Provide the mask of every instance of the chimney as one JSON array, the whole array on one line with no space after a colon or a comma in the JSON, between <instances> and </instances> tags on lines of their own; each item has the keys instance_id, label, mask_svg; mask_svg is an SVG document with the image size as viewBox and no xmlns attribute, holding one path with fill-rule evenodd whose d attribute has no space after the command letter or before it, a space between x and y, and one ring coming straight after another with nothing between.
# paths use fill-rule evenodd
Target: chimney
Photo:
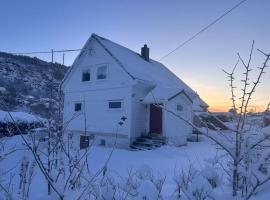
<instances>
[{"instance_id":1,"label":"chimney","mask_svg":"<svg viewBox=\"0 0 270 200\"><path fill-rule=\"evenodd\" d=\"M149 61L149 49L146 44L141 48L141 57L147 61Z\"/></svg>"}]
</instances>

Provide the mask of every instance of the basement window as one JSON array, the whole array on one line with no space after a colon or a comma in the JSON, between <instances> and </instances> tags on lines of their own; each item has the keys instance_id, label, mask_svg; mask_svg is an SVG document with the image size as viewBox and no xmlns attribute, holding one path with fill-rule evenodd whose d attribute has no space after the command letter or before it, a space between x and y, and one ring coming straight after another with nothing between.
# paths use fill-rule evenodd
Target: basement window
<instances>
[{"instance_id":1,"label":"basement window","mask_svg":"<svg viewBox=\"0 0 270 200\"><path fill-rule=\"evenodd\" d=\"M122 107L122 101L109 101L109 109L121 109Z\"/></svg>"},{"instance_id":2,"label":"basement window","mask_svg":"<svg viewBox=\"0 0 270 200\"><path fill-rule=\"evenodd\" d=\"M87 71L83 71L82 76L82 80L83 82L90 81L91 77L90 70L85 70Z\"/></svg>"},{"instance_id":3,"label":"basement window","mask_svg":"<svg viewBox=\"0 0 270 200\"><path fill-rule=\"evenodd\" d=\"M100 146L106 146L106 140L105 139L101 139L100 142Z\"/></svg>"},{"instance_id":4,"label":"basement window","mask_svg":"<svg viewBox=\"0 0 270 200\"><path fill-rule=\"evenodd\" d=\"M98 80L102 80L107 78L107 66L101 66L97 68L97 78Z\"/></svg>"},{"instance_id":5,"label":"basement window","mask_svg":"<svg viewBox=\"0 0 270 200\"><path fill-rule=\"evenodd\" d=\"M74 111L76 112L80 112L82 109L82 103L75 103L74 106Z\"/></svg>"}]
</instances>

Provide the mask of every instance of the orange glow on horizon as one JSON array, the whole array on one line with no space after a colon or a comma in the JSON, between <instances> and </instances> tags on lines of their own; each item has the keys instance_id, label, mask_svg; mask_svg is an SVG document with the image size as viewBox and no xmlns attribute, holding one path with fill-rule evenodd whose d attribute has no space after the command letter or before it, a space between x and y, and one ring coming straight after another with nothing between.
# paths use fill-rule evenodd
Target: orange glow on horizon
<instances>
[{"instance_id":1,"label":"orange glow on horizon","mask_svg":"<svg viewBox=\"0 0 270 200\"><path fill-rule=\"evenodd\" d=\"M197 91L199 95L209 106L209 111L214 112L228 112L232 107L233 103L231 99L231 92L229 87L225 84L223 85L205 84L197 80L191 79L187 79L188 84ZM261 87L254 94L249 102L249 105L247 109L248 112L262 112L266 110L270 100L269 97L269 91L267 87L265 88ZM241 99L240 98L242 94L240 88L241 90L241 86L235 91L236 99L235 97L236 103L236 107L239 111L240 110L239 108L241 103Z\"/></svg>"},{"instance_id":2,"label":"orange glow on horizon","mask_svg":"<svg viewBox=\"0 0 270 200\"><path fill-rule=\"evenodd\" d=\"M231 107L232 109L232 106L230 105L224 106L220 105L222 106L214 105L216 106L209 104L209 111L214 112L228 112ZM248 111L257 112L262 112L266 110L266 106L260 105L251 105L248 107Z\"/></svg>"},{"instance_id":3,"label":"orange glow on horizon","mask_svg":"<svg viewBox=\"0 0 270 200\"><path fill-rule=\"evenodd\" d=\"M190 85L197 91L199 95L209 106L209 111L214 112L228 112L231 107L232 109L232 102L230 99L231 96L230 91L226 85L222 86L217 86L209 84L204 84L196 80L192 79L185 79L189 86ZM259 92L260 93L256 94L254 98L252 98L248 107L248 111L256 112L260 112L265 111L269 102L269 99L264 95L267 93ZM239 98L236 98L237 101L236 106L238 109L240 105L240 101Z\"/></svg>"},{"instance_id":4,"label":"orange glow on horizon","mask_svg":"<svg viewBox=\"0 0 270 200\"><path fill-rule=\"evenodd\" d=\"M201 92L202 93L201 97L209 106L209 111L214 112L228 112L231 107L232 109L232 101L224 94L217 93L217 94L210 93L208 94ZM266 110L267 104L262 104L265 102L256 101L256 100L248 106L248 111L255 112L262 112ZM240 102L237 102L236 107L239 108L240 106Z\"/></svg>"}]
</instances>

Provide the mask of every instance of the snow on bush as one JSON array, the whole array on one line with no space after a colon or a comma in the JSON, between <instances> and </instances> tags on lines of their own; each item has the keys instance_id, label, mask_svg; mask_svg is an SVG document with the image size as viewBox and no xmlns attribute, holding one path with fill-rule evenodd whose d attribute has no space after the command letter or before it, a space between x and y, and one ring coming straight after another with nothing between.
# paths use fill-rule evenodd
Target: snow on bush
<instances>
[{"instance_id":1,"label":"snow on bush","mask_svg":"<svg viewBox=\"0 0 270 200\"><path fill-rule=\"evenodd\" d=\"M204 200L209 198L211 194L212 190L212 186L210 184L207 179L202 176L196 176L191 182L189 187L188 188L187 192L191 198L192 197L195 200Z\"/></svg>"},{"instance_id":2,"label":"snow on bush","mask_svg":"<svg viewBox=\"0 0 270 200\"><path fill-rule=\"evenodd\" d=\"M145 179L152 180L153 178L153 173L152 169L148 166L146 165L141 166L138 170L137 169L136 176L140 179Z\"/></svg>"},{"instance_id":3,"label":"snow on bush","mask_svg":"<svg viewBox=\"0 0 270 200\"><path fill-rule=\"evenodd\" d=\"M214 167L207 165L201 170L201 174L207 181L208 179L209 185L210 183L212 187L215 188L220 185L221 181L221 179L217 171Z\"/></svg>"},{"instance_id":4,"label":"snow on bush","mask_svg":"<svg viewBox=\"0 0 270 200\"><path fill-rule=\"evenodd\" d=\"M144 180L140 185L138 192L139 193L138 198L140 200L157 200L158 198L158 191L154 184L150 181L148 180Z\"/></svg>"},{"instance_id":5,"label":"snow on bush","mask_svg":"<svg viewBox=\"0 0 270 200\"><path fill-rule=\"evenodd\" d=\"M23 112L10 112L10 116L9 113L8 112L2 111L0 109L0 121L3 122L13 122L12 117L16 122L25 122L30 123L35 122L39 122L39 120L43 120L42 119L36 116ZM11 114L12 118L10 117Z\"/></svg>"},{"instance_id":6,"label":"snow on bush","mask_svg":"<svg viewBox=\"0 0 270 200\"><path fill-rule=\"evenodd\" d=\"M128 194L128 196L134 197L138 195L138 189L140 185L140 179L138 179L134 174L133 176L132 172L129 172L129 176L122 181L120 186L122 189L124 193Z\"/></svg>"},{"instance_id":7,"label":"snow on bush","mask_svg":"<svg viewBox=\"0 0 270 200\"><path fill-rule=\"evenodd\" d=\"M6 88L2 87L0 87L0 93L5 93L6 92Z\"/></svg>"},{"instance_id":8,"label":"snow on bush","mask_svg":"<svg viewBox=\"0 0 270 200\"><path fill-rule=\"evenodd\" d=\"M101 199L106 200L110 200L115 198L117 190L117 184L112 176L108 175L102 179L100 184L101 198Z\"/></svg>"},{"instance_id":9,"label":"snow on bush","mask_svg":"<svg viewBox=\"0 0 270 200\"><path fill-rule=\"evenodd\" d=\"M213 167L207 166L202 170L201 171L196 169L190 164L187 170L182 169L180 173L176 174L174 179L176 186L174 197L177 199L183 199L181 198L192 200L202 200L211 199L212 190L217 186L217 183L219 179L219 177Z\"/></svg>"}]
</instances>

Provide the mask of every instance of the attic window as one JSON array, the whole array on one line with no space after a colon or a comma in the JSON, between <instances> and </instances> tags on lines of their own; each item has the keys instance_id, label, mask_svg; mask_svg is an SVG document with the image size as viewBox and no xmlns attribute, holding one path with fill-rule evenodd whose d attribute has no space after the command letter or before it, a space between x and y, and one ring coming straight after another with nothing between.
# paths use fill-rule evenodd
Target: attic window
<instances>
[{"instance_id":1,"label":"attic window","mask_svg":"<svg viewBox=\"0 0 270 200\"><path fill-rule=\"evenodd\" d=\"M91 70L85 70L87 71L83 71L82 76L82 80L83 82L90 81L91 76L90 71Z\"/></svg>"},{"instance_id":2,"label":"attic window","mask_svg":"<svg viewBox=\"0 0 270 200\"><path fill-rule=\"evenodd\" d=\"M176 110L179 112L181 112L185 109L183 109L183 105L178 104L176 106Z\"/></svg>"},{"instance_id":3,"label":"attic window","mask_svg":"<svg viewBox=\"0 0 270 200\"><path fill-rule=\"evenodd\" d=\"M108 78L107 77L107 66L101 66L97 68L97 79L100 80Z\"/></svg>"}]
</instances>

